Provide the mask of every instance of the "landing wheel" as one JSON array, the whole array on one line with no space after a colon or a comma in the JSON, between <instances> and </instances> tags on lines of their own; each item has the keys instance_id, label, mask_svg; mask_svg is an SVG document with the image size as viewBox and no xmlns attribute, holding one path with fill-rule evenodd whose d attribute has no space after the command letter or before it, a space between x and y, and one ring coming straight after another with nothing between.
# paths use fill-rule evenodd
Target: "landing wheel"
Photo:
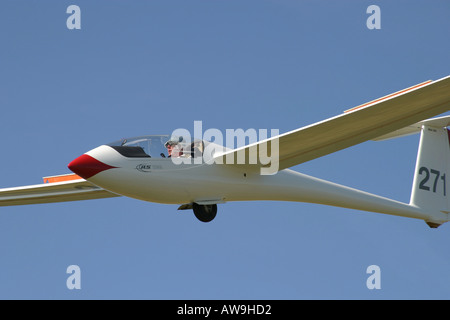
<instances>
[{"instance_id":1,"label":"landing wheel","mask_svg":"<svg viewBox=\"0 0 450 320\"><path fill-rule=\"evenodd\" d=\"M215 217L217 213L217 206L216 204L210 205L200 205L196 203L193 203L193 212L197 219L203 222L208 222L212 221Z\"/></svg>"}]
</instances>

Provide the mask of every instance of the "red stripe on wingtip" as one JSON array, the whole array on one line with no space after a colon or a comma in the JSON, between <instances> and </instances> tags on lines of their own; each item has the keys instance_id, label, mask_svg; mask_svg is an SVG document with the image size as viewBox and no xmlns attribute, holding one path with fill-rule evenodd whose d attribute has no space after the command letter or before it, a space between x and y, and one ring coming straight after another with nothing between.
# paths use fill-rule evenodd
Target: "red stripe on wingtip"
<instances>
[{"instance_id":1,"label":"red stripe on wingtip","mask_svg":"<svg viewBox=\"0 0 450 320\"><path fill-rule=\"evenodd\" d=\"M68 168L75 173L85 179L88 179L97 174L103 171L110 169L117 168L104 163L84 153L83 155L75 159L69 163Z\"/></svg>"},{"instance_id":2,"label":"red stripe on wingtip","mask_svg":"<svg viewBox=\"0 0 450 320\"><path fill-rule=\"evenodd\" d=\"M429 80L413 86L396 92L369 102L363 104L344 111L344 113L347 113L364 107L375 103L378 102L380 102L387 99L401 94L411 90L416 89L432 82L434 82L431 80Z\"/></svg>"}]
</instances>

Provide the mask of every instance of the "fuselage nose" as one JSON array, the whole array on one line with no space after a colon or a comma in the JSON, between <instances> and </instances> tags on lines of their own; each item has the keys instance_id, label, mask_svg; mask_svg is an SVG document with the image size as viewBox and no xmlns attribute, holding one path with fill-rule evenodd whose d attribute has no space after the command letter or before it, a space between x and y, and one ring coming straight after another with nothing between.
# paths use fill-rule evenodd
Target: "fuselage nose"
<instances>
[{"instance_id":1,"label":"fuselage nose","mask_svg":"<svg viewBox=\"0 0 450 320\"><path fill-rule=\"evenodd\" d=\"M69 163L68 168L72 171L86 180L101 172L109 169L116 168L116 167L108 165L102 162L87 154L84 154Z\"/></svg>"}]
</instances>

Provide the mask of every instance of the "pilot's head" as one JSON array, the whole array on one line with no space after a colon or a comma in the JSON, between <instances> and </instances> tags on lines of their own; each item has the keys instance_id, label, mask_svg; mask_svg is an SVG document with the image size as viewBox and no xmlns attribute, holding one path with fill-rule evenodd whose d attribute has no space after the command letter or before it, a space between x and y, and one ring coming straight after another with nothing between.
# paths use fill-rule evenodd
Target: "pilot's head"
<instances>
[{"instance_id":1,"label":"pilot's head","mask_svg":"<svg viewBox=\"0 0 450 320\"><path fill-rule=\"evenodd\" d=\"M183 139L183 137L171 137L171 139L167 141L164 145L167 148L169 157L171 157L173 152L175 148Z\"/></svg>"},{"instance_id":2,"label":"pilot's head","mask_svg":"<svg viewBox=\"0 0 450 320\"><path fill-rule=\"evenodd\" d=\"M172 155L172 154L174 147L177 143L171 143L168 141L167 143L166 141L165 147L167 148L169 157L173 156Z\"/></svg>"}]
</instances>

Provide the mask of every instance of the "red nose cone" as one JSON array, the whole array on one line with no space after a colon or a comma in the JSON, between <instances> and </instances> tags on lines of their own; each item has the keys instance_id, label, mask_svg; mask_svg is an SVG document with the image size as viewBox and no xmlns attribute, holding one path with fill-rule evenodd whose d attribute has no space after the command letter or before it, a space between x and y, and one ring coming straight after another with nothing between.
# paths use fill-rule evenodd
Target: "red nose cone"
<instances>
[{"instance_id":1,"label":"red nose cone","mask_svg":"<svg viewBox=\"0 0 450 320\"><path fill-rule=\"evenodd\" d=\"M111 169L117 167L110 166L97 160L89 155L84 154L71 162L68 166L69 169L83 178L88 179L93 176L105 170Z\"/></svg>"}]
</instances>

